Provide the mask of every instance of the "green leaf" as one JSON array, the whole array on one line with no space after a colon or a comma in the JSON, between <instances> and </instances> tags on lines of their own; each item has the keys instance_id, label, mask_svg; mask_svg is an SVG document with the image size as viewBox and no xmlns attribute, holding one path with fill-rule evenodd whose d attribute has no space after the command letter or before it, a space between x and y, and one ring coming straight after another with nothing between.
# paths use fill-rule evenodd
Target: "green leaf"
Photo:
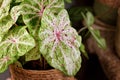
<instances>
[{"instance_id":1,"label":"green leaf","mask_svg":"<svg viewBox=\"0 0 120 80\"><path fill-rule=\"evenodd\" d=\"M81 43L80 50L87 59L89 59L87 52L86 52L84 44Z\"/></svg>"},{"instance_id":2,"label":"green leaf","mask_svg":"<svg viewBox=\"0 0 120 80\"><path fill-rule=\"evenodd\" d=\"M104 38L101 37L99 30L96 30L92 28L92 26L94 23L94 17L91 12L87 12L86 15L82 14L85 21L85 26L89 27L88 28L88 29L92 35L94 39L95 39L97 43L100 48L106 49L107 45L106 47L106 43L104 39Z\"/></svg>"},{"instance_id":3,"label":"green leaf","mask_svg":"<svg viewBox=\"0 0 120 80\"><path fill-rule=\"evenodd\" d=\"M0 73L4 72L6 69L7 71L7 69L9 65L10 64L16 61L16 58L15 57L11 57L6 55L7 56L0 57Z\"/></svg>"},{"instance_id":4,"label":"green leaf","mask_svg":"<svg viewBox=\"0 0 120 80\"><path fill-rule=\"evenodd\" d=\"M62 71L67 75L71 75L72 76L76 74L79 70L81 66L81 58L79 48L81 45L81 38L77 33L75 29L71 27L69 17L67 11L65 9L61 9L61 10L57 15L53 13L50 9L46 9L43 15L41 22L41 27L39 32L40 42L40 49L41 53L47 61L51 66Z\"/></svg>"},{"instance_id":5,"label":"green leaf","mask_svg":"<svg viewBox=\"0 0 120 80\"><path fill-rule=\"evenodd\" d=\"M36 46L34 48L29 51L29 52L25 54L25 61L37 60L41 58L41 54L40 53L39 48L40 47Z\"/></svg>"},{"instance_id":6,"label":"green leaf","mask_svg":"<svg viewBox=\"0 0 120 80\"><path fill-rule=\"evenodd\" d=\"M0 7L1 7L3 0L0 0Z\"/></svg>"},{"instance_id":7,"label":"green leaf","mask_svg":"<svg viewBox=\"0 0 120 80\"><path fill-rule=\"evenodd\" d=\"M20 16L22 12L21 8L22 10L22 6L20 5L18 6L14 6L11 10L10 14L14 22L16 22L17 21L19 16Z\"/></svg>"},{"instance_id":8,"label":"green leaf","mask_svg":"<svg viewBox=\"0 0 120 80\"><path fill-rule=\"evenodd\" d=\"M23 10L22 8L23 12L23 20L28 27L29 25L29 30L33 36L35 36L39 29L41 22L41 18L43 13L46 8L56 9L55 11L55 13L57 9L60 10L57 8L64 8L64 1L62 0L25 0L22 4L23 6Z\"/></svg>"},{"instance_id":9,"label":"green leaf","mask_svg":"<svg viewBox=\"0 0 120 80\"><path fill-rule=\"evenodd\" d=\"M25 0L15 0L15 3L23 2Z\"/></svg>"},{"instance_id":10,"label":"green leaf","mask_svg":"<svg viewBox=\"0 0 120 80\"><path fill-rule=\"evenodd\" d=\"M0 55L1 53L0 57L7 54L7 55L12 56L22 56L23 55L34 47L35 45L34 39L31 37L25 28L26 26L25 27L19 26L13 28L11 28L13 29L9 31L7 35L6 33L4 40L1 41L0 46L0 50L1 48Z\"/></svg>"},{"instance_id":11,"label":"green leaf","mask_svg":"<svg viewBox=\"0 0 120 80\"><path fill-rule=\"evenodd\" d=\"M84 18L85 22L88 27L93 25L94 23L94 17L92 13L88 11L85 16L83 12L82 14L83 18Z\"/></svg>"},{"instance_id":12,"label":"green leaf","mask_svg":"<svg viewBox=\"0 0 120 80\"><path fill-rule=\"evenodd\" d=\"M11 17L10 15L6 15L8 16L4 16L1 20L0 18L0 41L1 41L3 37L8 31L14 23L14 22Z\"/></svg>"},{"instance_id":13,"label":"green leaf","mask_svg":"<svg viewBox=\"0 0 120 80\"><path fill-rule=\"evenodd\" d=\"M3 17L8 15L10 7L10 4L12 0L3 0L3 1L0 8L0 19L4 18Z\"/></svg>"},{"instance_id":14,"label":"green leaf","mask_svg":"<svg viewBox=\"0 0 120 80\"><path fill-rule=\"evenodd\" d=\"M72 3L72 0L64 0L68 3Z\"/></svg>"},{"instance_id":15,"label":"green leaf","mask_svg":"<svg viewBox=\"0 0 120 80\"><path fill-rule=\"evenodd\" d=\"M12 18L9 14L10 4L12 0L3 0L2 4L0 8L0 41L1 41L3 37L11 27L14 23L13 19Z\"/></svg>"},{"instance_id":16,"label":"green leaf","mask_svg":"<svg viewBox=\"0 0 120 80\"><path fill-rule=\"evenodd\" d=\"M106 49L107 45L106 47L106 42L104 38L101 37L99 30L95 30L91 27L90 26L89 30L96 41L99 47L105 49Z\"/></svg>"},{"instance_id":17,"label":"green leaf","mask_svg":"<svg viewBox=\"0 0 120 80\"><path fill-rule=\"evenodd\" d=\"M83 16L81 14L82 12L83 14L87 12L85 11L89 11L92 12L92 8L90 7L83 7L85 6L81 7L82 6L78 7L73 7L68 9L68 11L71 21L75 22L76 21L83 20Z\"/></svg>"}]
</instances>

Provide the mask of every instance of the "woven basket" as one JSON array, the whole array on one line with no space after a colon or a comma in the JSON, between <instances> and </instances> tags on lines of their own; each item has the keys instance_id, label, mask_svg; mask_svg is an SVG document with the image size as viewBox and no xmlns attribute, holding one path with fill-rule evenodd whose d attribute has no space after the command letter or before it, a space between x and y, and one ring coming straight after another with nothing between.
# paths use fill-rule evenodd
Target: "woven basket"
<instances>
[{"instance_id":1,"label":"woven basket","mask_svg":"<svg viewBox=\"0 0 120 80\"><path fill-rule=\"evenodd\" d=\"M94 37L90 37L87 41L87 46L90 53L95 53L97 56L102 68L103 68L103 70L106 75L108 79L106 80L120 80L120 59L116 56L115 45L114 47L115 36L116 28L117 27L106 24L105 23L98 20L95 20L95 23L91 26L95 29L98 29L99 30L101 35L106 41L106 45L107 45L106 49L103 49L99 48L96 42L93 38ZM118 45L120 44L118 43L117 43Z\"/></svg>"},{"instance_id":2,"label":"woven basket","mask_svg":"<svg viewBox=\"0 0 120 80\"><path fill-rule=\"evenodd\" d=\"M70 77L63 75L63 73L58 70L54 69L48 70L28 70L21 68L14 64L12 64L11 66L10 64L10 68L9 66L11 75L11 80L77 80L73 77Z\"/></svg>"},{"instance_id":3,"label":"woven basket","mask_svg":"<svg viewBox=\"0 0 120 80\"><path fill-rule=\"evenodd\" d=\"M115 38L115 46L116 52L119 58L120 58L120 44L119 46L120 42L120 7L118 10L118 16L116 29Z\"/></svg>"},{"instance_id":4,"label":"woven basket","mask_svg":"<svg viewBox=\"0 0 120 80\"><path fill-rule=\"evenodd\" d=\"M100 20L103 22L110 25L116 25L116 20L117 20L117 11L118 9L117 8L111 7L107 5L106 4L109 4L109 2L108 3L106 1L107 1L107 0L95 0L93 8L94 8L94 13L95 13L95 15ZM105 4L104 2L106 2ZM113 2L114 4L115 2ZM111 1L114 1L114 0ZM109 0L108 0L109 1ZM116 1L116 0L115 0Z\"/></svg>"},{"instance_id":5,"label":"woven basket","mask_svg":"<svg viewBox=\"0 0 120 80\"><path fill-rule=\"evenodd\" d=\"M100 1L102 3L111 7L120 7L120 0L97 0Z\"/></svg>"}]
</instances>

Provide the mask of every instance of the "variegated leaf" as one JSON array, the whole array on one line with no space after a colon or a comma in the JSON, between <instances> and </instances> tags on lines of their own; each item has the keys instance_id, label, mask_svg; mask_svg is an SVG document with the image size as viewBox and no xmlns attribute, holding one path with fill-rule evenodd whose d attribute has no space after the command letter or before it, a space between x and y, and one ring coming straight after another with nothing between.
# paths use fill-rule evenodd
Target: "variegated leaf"
<instances>
[{"instance_id":1,"label":"variegated leaf","mask_svg":"<svg viewBox=\"0 0 120 80\"><path fill-rule=\"evenodd\" d=\"M1 20L0 18L0 41L1 41L3 37L8 31L14 23L14 22L10 15L6 15L8 16L4 16Z\"/></svg>"},{"instance_id":2,"label":"variegated leaf","mask_svg":"<svg viewBox=\"0 0 120 80\"><path fill-rule=\"evenodd\" d=\"M16 3L23 2L25 0L15 0Z\"/></svg>"},{"instance_id":3,"label":"variegated leaf","mask_svg":"<svg viewBox=\"0 0 120 80\"><path fill-rule=\"evenodd\" d=\"M1 7L3 0L0 0L0 7Z\"/></svg>"},{"instance_id":4,"label":"variegated leaf","mask_svg":"<svg viewBox=\"0 0 120 80\"><path fill-rule=\"evenodd\" d=\"M39 32L40 42L40 50L42 54L51 66L53 66L53 67L62 71L66 74L69 75L75 75L79 70L81 66L81 58L79 48L81 44L81 38L77 33L75 29L71 27L69 17L67 11L65 9L61 9L61 11L57 14L53 14L50 9L46 9L44 12L41 22L41 27Z\"/></svg>"},{"instance_id":5,"label":"variegated leaf","mask_svg":"<svg viewBox=\"0 0 120 80\"><path fill-rule=\"evenodd\" d=\"M16 58L8 56L4 56L1 58L0 56L0 73L4 72L8 67L8 65L14 62L15 60L16 62Z\"/></svg>"},{"instance_id":6,"label":"variegated leaf","mask_svg":"<svg viewBox=\"0 0 120 80\"><path fill-rule=\"evenodd\" d=\"M14 6L11 10L10 14L14 22L16 22L19 16L20 16L22 12L21 8L22 10L22 5L18 5L20 6Z\"/></svg>"},{"instance_id":7,"label":"variegated leaf","mask_svg":"<svg viewBox=\"0 0 120 80\"><path fill-rule=\"evenodd\" d=\"M5 33L6 35L7 32L15 22L14 21L10 15L9 13L10 5L10 4L12 0L3 0L2 4L0 8L0 41L1 41ZM17 17L17 16L16 15L16 17Z\"/></svg>"},{"instance_id":8,"label":"variegated leaf","mask_svg":"<svg viewBox=\"0 0 120 80\"><path fill-rule=\"evenodd\" d=\"M22 5L23 5L23 19L26 25L31 27L29 27L29 31L33 34L31 35L35 35L38 30L39 26L40 28L41 18L43 13L46 8L53 8L51 9L59 8L63 8L64 6L64 1L62 0L25 0Z\"/></svg>"},{"instance_id":9,"label":"variegated leaf","mask_svg":"<svg viewBox=\"0 0 120 80\"><path fill-rule=\"evenodd\" d=\"M0 19L1 19L5 16L7 16L10 8L10 4L12 0L4 0L0 3L2 3L0 7Z\"/></svg>"},{"instance_id":10,"label":"variegated leaf","mask_svg":"<svg viewBox=\"0 0 120 80\"><path fill-rule=\"evenodd\" d=\"M7 35L5 35L5 39L1 41L0 46L0 50L1 48L0 55L1 53L0 57L4 55L15 56L22 56L23 55L34 47L35 45L34 39L31 37L25 28L26 27L18 26L9 31Z\"/></svg>"}]
</instances>

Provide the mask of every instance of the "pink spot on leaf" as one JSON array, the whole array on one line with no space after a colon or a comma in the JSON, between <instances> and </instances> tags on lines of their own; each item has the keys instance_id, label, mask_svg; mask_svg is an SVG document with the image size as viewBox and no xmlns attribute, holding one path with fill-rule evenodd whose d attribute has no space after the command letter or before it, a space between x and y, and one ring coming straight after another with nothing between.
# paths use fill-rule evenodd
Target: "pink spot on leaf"
<instances>
[{"instance_id":1,"label":"pink spot on leaf","mask_svg":"<svg viewBox=\"0 0 120 80\"><path fill-rule=\"evenodd\" d=\"M73 45L76 38L73 36L71 40L71 42Z\"/></svg>"},{"instance_id":2,"label":"pink spot on leaf","mask_svg":"<svg viewBox=\"0 0 120 80\"><path fill-rule=\"evenodd\" d=\"M59 31L55 30L54 33L57 41L60 41L61 39L61 31Z\"/></svg>"},{"instance_id":3,"label":"pink spot on leaf","mask_svg":"<svg viewBox=\"0 0 120 80\"><path fill-rule=\"evenodd\" d=\"M17 41L14 39L10 40L15 43Z\"/></svg>"},{"instance_id":4,"label":"pink spot on leaf","mask_svg":"<svg viewBox=\"0 0 120 80\"><path fill-rule=\"evenodd\" d=\"M41 17L44 11L45 7L42 7L40 11L38 13L39 16Z\"/></svg>"},{"instance_id":5,"label":"pink spot on leaf","mask_svg":"<svg viewBox=\"0 0 120 80\"><path fill-rule=\"evenodd\" d=\"M4 56L3 59L4 62L7 62L10 58L8 56Z\"/></svg>"},{"instance_id":6,"label":"pink spot on leaf","mask_svg":"<svg viewBox=\"0 0 120 80\"><path fill-rule=\"evenodd\" d=\"M60 33L60 32L56 32L57 39L60 40L60 36L61 38Z\"/></svg>"},{"instance_id":7,"label":"pink spot on leaf","mask_svg":"<svg viewBox=\"0 0 120 80\"><path fill-rule=\"evenodd\" d=\"M14 38L12 38L10 39L11 43L17 43L18 40Z\"/></svg>"}]
</instances>

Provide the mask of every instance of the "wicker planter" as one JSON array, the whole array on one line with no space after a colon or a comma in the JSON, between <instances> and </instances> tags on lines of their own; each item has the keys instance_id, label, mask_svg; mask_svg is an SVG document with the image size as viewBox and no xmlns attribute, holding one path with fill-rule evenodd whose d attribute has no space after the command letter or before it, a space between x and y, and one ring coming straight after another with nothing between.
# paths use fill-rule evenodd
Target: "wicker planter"
<instances>
[{"instance_id":1,"label":"wicker planter","mask_svg":"<svg viewBox=\"0 0 120 80\"><path fill-rule=\"evenodd\" d=\"M94 8L94 13L95 13L95 15L98 19L107 24L110 24L110 25L116 25L116 20L117 20L117 10L119 9L117 7L114 7L114 5L111 4L110 6L110 2L105 2L110 0L95 0L93 8ZM112 0L113 2L112 3L115 4L115 3L113 3L114 2L114 0ZM115 1L117 1L115 0Z\"/></svg>"},{"instance_id":2,"label":"wicker planter","mask_svg":"<svg viewBox=\"0 0 120 80\"><path fill-rule=\"evenodd\" d=\"M111 7L120 7L120 0L97 0L99 1L103 4L104 4Z\"/></svg>"},{"instance_id":3,"label":"wicker planter","mask_svg":"<svg viewBox=\"0 0 120 80\"><path fill-rule=\"evenodd\" d=\"M94 29L99 29L102 37L104 37L105 41L106 39L107 49L105 49L105 50L98 47L94 39L92 38L94 37L90 37L87 41L88 49L90 53L95 53L98 57L98 59L106 75L109 80L120 80L120 60L116 54L115 55L116 51L113 49L115 48L114 43L115 31L116 31L115 27L104 23L98 20L97 20L94 25L93 24ZM120 44L118 43L117 43L118 45Z\"/></svg>"},{"instance_id":4,"label":"wicker planter","mask_svg":"<svg viewBox=\"0 0 120 80\"><path fill-rule=\"evenodd\" d=\"M117 54L120 59L120 44L119 46L120 42L120 7L118 10L118 14L117 27L115 37L115 45Z\"/></svg>"},{"instance_id":5,"label":"wicker planter","mask_svg":"<svg viewBox=\"0 0 120 80\"><path fill-rule=\"evenodd\" d=\"M59 71L55 69L47 70L28 70L21 68L14 64L13 64L11 65L10 66L11 80L77 80L73 77L69 77L64 75Z\"/></svg>"}]
</instances>

